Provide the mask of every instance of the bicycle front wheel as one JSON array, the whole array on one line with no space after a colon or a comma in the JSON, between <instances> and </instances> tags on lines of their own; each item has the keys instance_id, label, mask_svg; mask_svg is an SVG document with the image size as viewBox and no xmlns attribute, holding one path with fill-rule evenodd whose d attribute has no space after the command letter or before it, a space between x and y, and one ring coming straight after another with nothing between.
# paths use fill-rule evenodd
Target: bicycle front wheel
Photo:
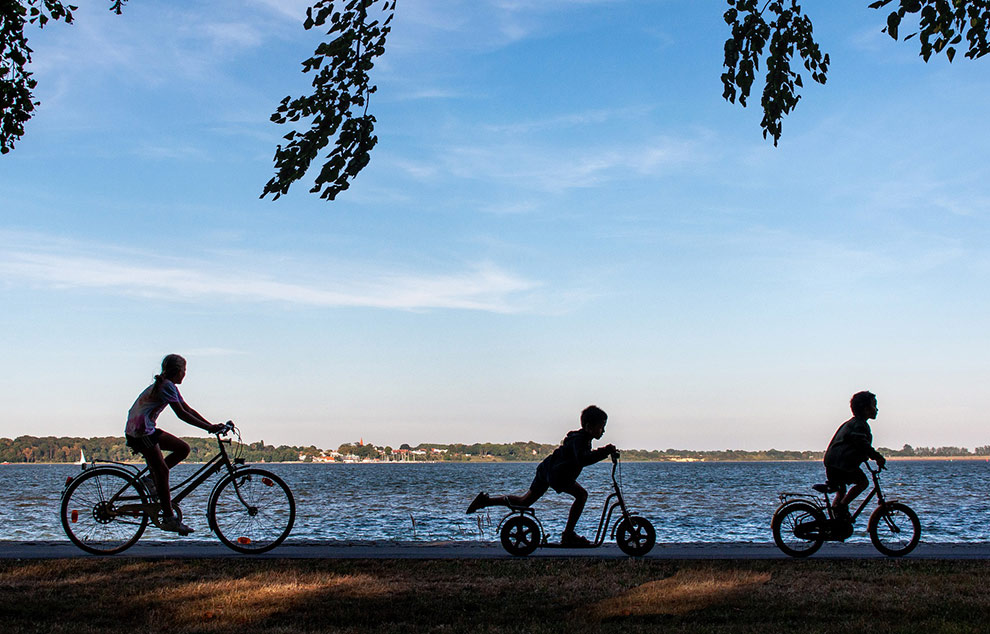
<instances>
[{"instance_id":1,"label":"bicycle front wheel","mask_svg":"<svg viewBox=\"0 0 990 634\"><path fill-rule=\"evenodd\" d=\"M905 504L895 502L878 507L871 515L868 526L868 530L871 540L878 551L889 556L903 556L912 551L917 545L920 538L921 530L919 518L913 510Z\"/></svg>"},{"instance_id":2,"label":"bicycle front wheel","mask_svg":"<svg viewBox=\"0 0 990 634\"><path fill-rule=\"evenodd\" d=\"M100 555L108 555L122 552L137 542L143 533L149 521L148 515L136 507L147 504L147 499L134 478L120 470L95 468L87 471L73 480L62 497L60 508L61 523L66 534L75 545L87 552Z\"/></svg>"},{"instance_id":3,"label":"bicycle front wheel","mask_svg":"<svg viewBox=\"0 0 990 634\"><path fill-rule=\"evenodd\" d=\"M282 479L268 471L255 468L239 469L220 482L211 497L208 507L208 518L211 526L223 544L238 552L251 554L269 551L283 542L291 531L295 516L295 503L291 491Z\"/></svg>"}]
</instances>

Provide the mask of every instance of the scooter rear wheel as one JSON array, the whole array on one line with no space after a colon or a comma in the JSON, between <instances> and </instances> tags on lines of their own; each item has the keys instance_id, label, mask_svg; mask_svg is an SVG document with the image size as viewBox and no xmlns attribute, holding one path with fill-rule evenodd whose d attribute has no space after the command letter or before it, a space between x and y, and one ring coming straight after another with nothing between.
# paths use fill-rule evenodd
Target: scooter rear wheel
<instances>
[{"instance_id":1,"label":"scooter rear wheel","mask_svg":"<svg viewBox=\"0 0 990 634\"><path fill-rule=\"evenodd\" d=\"M524 515L517 515L505 521L500 532L500 538L503 548L510 554L516 556L525 556L531 553L538 547L541 538L539 526L535 520Z\"/></svg>"},{"instance_id":2,"label":"scooter rear wheel","mask_svg":"<svg viewBox=\"0 0 990 634\"><path fill-rule=\"evenodd\" d=\"M616 540L619 547L624 553L630 556L644 556L652 549L656 541L656 532L651 522L644 517L632 516L627 519L623 519L616 528Z\"/></svg>"}]
</instances>

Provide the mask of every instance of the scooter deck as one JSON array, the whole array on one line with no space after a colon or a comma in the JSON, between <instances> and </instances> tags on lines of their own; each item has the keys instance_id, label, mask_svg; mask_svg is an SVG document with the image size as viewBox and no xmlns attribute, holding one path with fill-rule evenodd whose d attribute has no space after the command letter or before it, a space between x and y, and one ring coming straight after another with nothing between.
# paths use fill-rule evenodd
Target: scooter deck
<instances>
[{"instance_id":1,"label":"scooter deck","mask_svg":"<svg viewBox=\"0 0 990 634\"><path fill-rule=\"evenodd\" d=\"M548 542L546 543L540 544L539 548L555 548L578 549L582 549L595 548L601 546L601 544L597 544L591 543L587 545L578 545L564 544L557 542Z\"/></svg>"}]
</instances>

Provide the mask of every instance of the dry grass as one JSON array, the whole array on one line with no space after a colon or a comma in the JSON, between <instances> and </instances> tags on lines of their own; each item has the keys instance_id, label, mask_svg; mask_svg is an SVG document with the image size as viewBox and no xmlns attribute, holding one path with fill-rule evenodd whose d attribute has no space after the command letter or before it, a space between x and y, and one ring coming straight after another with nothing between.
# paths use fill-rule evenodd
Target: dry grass
<instances>
[{"instance_id":1,"label":"dry grass","mask_svg":"<svg viewBox=\"0 0 990 634\"><path fill-rule=\"evenodd\" d=\"M442 561L382 560L268 560L236 559L157 561L83 558L51 561L0 561L0 631L5 633L40 632L90 634L153 632L281 633L310 632L564 632L571 634L582 632L985 632L990 621L990 593L986 585L990 561L853 560L695 561L557 559Z\"/></svg>"}]
</instances>

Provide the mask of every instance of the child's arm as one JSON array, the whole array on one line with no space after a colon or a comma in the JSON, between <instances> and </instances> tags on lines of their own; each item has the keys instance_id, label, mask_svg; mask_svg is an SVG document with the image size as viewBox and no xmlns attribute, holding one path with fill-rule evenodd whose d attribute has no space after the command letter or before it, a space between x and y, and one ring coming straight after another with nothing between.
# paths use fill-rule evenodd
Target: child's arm
<instances>
[{"instance_id":1,"label":"child's arm","mask_svg":"<svg viewBox=\"0 0 990 634\"><path fill-rule=\"evenodd\" d=\"M616 451L614 444L609 444L594 450L590 450L590 442L589 444L588 451L579 456L582 466L588 466L603 460Z\"/></svg>"},{"instance_id":2,"label":"child's arm","mask_svg":"<svg viewBox=\"0 0 990 634\"><path fill-rule=\"evenodd\" d=\"M212 424L195 410L182 401L170 403L171 408L178 418L187 423L200 428L211 433L216 433L223 426Z\"/></svg>"}]
</instances>

